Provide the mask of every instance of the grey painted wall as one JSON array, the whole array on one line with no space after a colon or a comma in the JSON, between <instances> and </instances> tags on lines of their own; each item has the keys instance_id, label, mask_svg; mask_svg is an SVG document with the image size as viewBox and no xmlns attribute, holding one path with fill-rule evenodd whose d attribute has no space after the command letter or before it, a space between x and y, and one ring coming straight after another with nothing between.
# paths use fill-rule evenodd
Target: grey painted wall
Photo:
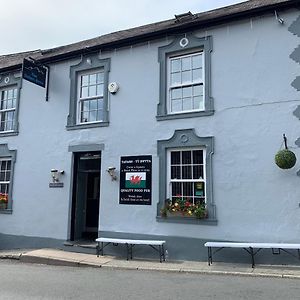
<instances>
[{"instance_id":1,"label":"grey painted wall","mask_svg":"<svg viewBox=\"0 0 300 300\"><path fill-rule=\"evenodd\" d=\"M45 90L23 80L19 111L19 136L1 137L1 143L7 143L9 148L18 150L18 159L15 166L13 200L13 213L9 215L0 214L1 233L21 236L46 237L61 240L69 239L70 191L72 153L68 151L70 145L103 144L102 159L100 214L100 231L182 237L203 240L219 240L286 242L299 242L300 223L299 218L300 210L299 206L300 198L299 179L296 175L300 162L291 170L283 171L276 167L273 157L282 144L282 134L286 133L291 144L299 137L299 120L291 115L300 103L298 91L290 85L299 73L299 67L289 56L299 44L299 38L288 31L288 27L298 18L300 12L291 10L280 14L286 22L281 26L272 15L245 20L195 33L197 37L211 36L214 44L211 56L211 93L214 100L215 114L211 116L158 122L156 118L159 95L159 78L158 47L169 44L172 37L161 40L101 54L100 59L111 58L109 82L116 81L120 86L119 93L109 96L109 117L110 123L108 127L66 131L69 108L70 79L69 75L70 67L81 59L51 65L49 102L45 102ZM159 191L158 185L159 181L157 147L157 141L171 138L175 130L193 128L198 136L214 136L213 177L214 200L217 210L217 225L213 226L156 222L156 213ZM110 166L119 167L120 156L149 154L153 156L153 198L151 206L118 205L118 181L112 181L105 170ZM50 171L53 167L66 172L61 178L65 188L49 189ZM300 159L300 149L291 147Z\"/></svg>"}]
</instances>

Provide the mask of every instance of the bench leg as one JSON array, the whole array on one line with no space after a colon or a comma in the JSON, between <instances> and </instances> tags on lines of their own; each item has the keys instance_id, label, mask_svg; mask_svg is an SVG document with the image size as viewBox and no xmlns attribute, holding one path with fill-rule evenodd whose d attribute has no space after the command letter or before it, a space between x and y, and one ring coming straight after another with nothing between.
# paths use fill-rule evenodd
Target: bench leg
<instances>
[{"instance_id":1,"label":"bench leg","mask_svg":"<svg viewBox=\"0 0 300 300\"><path fill-rule=\"evenodd\" d=\"M98 241L96 248L96 254L98 258L99 256L100 248L100 244Z\"/></svg>"},{"instance_id":2,"label":"bench leg","mask_svg":"<svg viewBox=\"0 0 300 300\"><path fill-rule=\"evenodd\" d=\"M165 251L163 243L162 246L162 258L164 262L166 261L165 256Z\"/></svg>"},{"instance_id":3,"label":"bench leg","mask_svg":"<svg viewBox=\"0 0 300 300\"><path fill-rule=\"evenodd\" d=\"M252 264L252 268L254 268L255 264L254 257L254 252L252 247L249 248L251 257Z\"/></svg>"},{"instance_id":4,"label":"bench leg","mask_svg":"<svg viewBox=\"0 0 300 300\"><path fill-rule=\"evenodd\" d=\"M212 263L212 251L211 247L208 247L208 265L210 266Z\"/></svg>"}]
</instances>

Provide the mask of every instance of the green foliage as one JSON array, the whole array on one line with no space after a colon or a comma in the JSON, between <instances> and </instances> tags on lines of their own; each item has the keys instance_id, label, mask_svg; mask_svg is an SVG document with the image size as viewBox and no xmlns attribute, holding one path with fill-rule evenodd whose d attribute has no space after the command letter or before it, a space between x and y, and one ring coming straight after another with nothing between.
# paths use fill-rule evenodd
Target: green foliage
<instances>
[{"instance_id":1,"label":"green foliage","mask_svg":"<svg viewBox=\"0 0 300 300\"><path fill-rule=\"evenodd\" d=\"M275 161L278 167L282 169L289 169L293 167L296 163L296 158L295 154L291 151L287 149L285 149L277 152L277 153L275 156Z\"/></svg>"}]
</instances>

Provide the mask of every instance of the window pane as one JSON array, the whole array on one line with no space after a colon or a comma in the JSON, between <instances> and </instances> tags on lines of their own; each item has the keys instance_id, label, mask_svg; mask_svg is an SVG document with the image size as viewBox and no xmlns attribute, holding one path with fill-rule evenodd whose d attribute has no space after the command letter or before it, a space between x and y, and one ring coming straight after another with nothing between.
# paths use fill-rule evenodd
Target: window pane
<instances>
[{"instance_id":1,"label":"window pane","mask_svg":"<svg viewBox=\"0 0 300 300\"><path fill-rule=\"evenodd\" d=\"M93 85L96 84L96 74L93 74L89 75L89 85Z\"/></svg>"},{"instance_id":2,"label":"window pane","mask_svg":"<svg viewBox=\"0 0 300 300\"><path fill-rule=\"evenodd\" d=\"M191 97L192 95L192 87L185 87L181 90L183 90L183 97Z\"/></svg>"},{"instance_id":3,"label":"window pane","mask_svg":"<svg viewBox=\"0 0 300 300\"><path fill-rule=\"evenodd\" d=\"M87 98L88 96L88 87L85 87L81 88L81 98Z\"/></svg>"},{"instance_id":4,"label":"window pane","mask_svg":"<svg viewBox=\"0 0 300 300\"><path fill-rule=\"evenodd\" d=\"M192 167L190 166L183 166L182 169L182 179L192 179Z\"/></svg>"},{"instance_id":5,"label":"window pane","mask_svg":"<svg viewBox=\"0 0 300 300\"><path fill-rule=\"evenodd\" d=\"M13 98L17 98L17 89L13 89Z\"/></svg>"},{"instance_id":6,"label":"window pane","mask_svg":"<svg viewBox=\"0 0 300 300\"><path fill-rule=\"evenodd\" d=\"M193 73L193 81L200 81L202 78L202 69L196 69L192 71Z\"/></svg>"},{"instance_id":7,"label":"window pane","mask_svg":"<svg viewBox=\"0 0 300 300\"><path fill-rule=\"evenodd\" d=\"M203 150L194 150L193 153L193 164L203 164Z\"/></svg>"},{"instance_id":8,"label":"window pane","mask_svg":"<svg viewBox=\"0 0 300 300\"><path fill-rule=\"evenodd\" d=\"M179 72L181 69L181 63L180 59L172 59L171 62L171 71L172 73L176 72Z\"/></svg>"},{"instance_id":9,"label":"window pane","mask_svg":"<svg viewBox=\"0 0 300 300\"><path fill-rule=\"evenodd\" d=\"M174 99L180 99L182 96L182 89L180 88L175 88L177 89L172 89L171 92L171 98Z\"/></svg>"},{"instance_id":10,"label":"window pane","mask_svg":"<svg viewBox=\"0 0 300 300\"><path fill-rule=\"evenodd\" d=\"M89 101L82 101L82 111L89 111Z\"/></svg>"},{"instance_id":11,"label":"window pane","mask_svg":"<svg viewBox=\"0 0 300 300\"><path fill-rule=\"evenodd\" d=\"M104 114L102 109L100 110L98 110L97 113L97 121L103 121L104 117Z\"/></svg>"},{"instance_id":12,"label":"window pane","mask_svg":"<svg viewBox=\"0 0 300 300\"><path fill-rule=\"evenodd\" d=\"M172 73L171 76L171 82L172 86L174 84L181 84L181 78L180 73Z\"/></svg>"},{"instance_id":13,"label":"window pane","mask_svg":"<svg viewBox=\"0 0 300 300\"><path fill-rule=\"evenodd\" d=\"M89 118L90 116L89 121L92 122L97 121L97 111L90 111Z\"/></svg>"},{"instance_id":14,"label":"window pane","mask_svg":"<svg viewBox=\"0 0 300 300\"><path fill-rule=\"evenodd\" d=\"M3 95L2 99L5 100L7 99L8 92L6 89L4 92L3 90Z\"/></svg>"},{"instance_id":15,"label":"window pane","mask_svg":"<svg viewBox=\"0 0 300 300\"><path fill-rule=\"evenodd\" d=\"M186 58L182 58L181 63L182 61L182 71L190 70L191 68L191 57L184 57Z\"/></svg>"},{"instance_id":16,"label":"window pane","mask_svg":"<svg viewBox=\"0 0 300 300\"><path fill-rule=\"evenodd\" d=\"M181 99L179 100L172 100L171 105L171 111L173 112L177 112L182 111L182 103Z\"/></svg>"},{"instance_id":17,"label":"window pane","mask_svg":"<svg viewBox=\"0 0 300 300\"><path fill-rule=\"evenodd\" d=\"M199 166L193 166L193 179L203 179L204 177L203 170L203 166L201 165L197 165Z\"/></svg>"},{"instance_id":18,"label":"window pane","mask_svg":"<svg viewBox=\"0 0 300 300\"><path fill-rule=\"evenodd\" d=\"M7 97L8 99L12 99L13 97L13 90L8 90L8 96Z\"/></svg>"},{"instance_id":19,"label":"window pane","mask_svg":"<svg viewBox=\"0 0 300 300\"><path fill-rule=\"evenodd\" d=\"M0 181L5 181L5 172L4 171L0 171Z\"/></svg>"},{"instance_id":20,"label":"window pane","mask_svg":"<svg viewBox=\"0 0 300 300\"><path fill-rule=\"evenodd\" d=\"M172 151L171 154L171 165L176 165L174 164L179 165L180 163L180 153L182 152L178 151Z\"/></svg>"},{"instance_id":21,"label":"window pane","mask_svg":"<svg viewBox=\"0 0 300 300\"><path fill-rule=\"evenodd\" d=\"M203 95L203 85L197 85L193 86L193 95L196 96Z\"/></svg>"},{"instance_id":22,"label":"window pane","mask_svg":"<svg viewBox=\"0 0 300 300\"><path fill-rule=\"evenodd\" d=\"M7 171L5 175L5 181L10 181L10 171Z\"/></svg>"},{"instance_id":23,"label":"window pane","mask_svg":"<svg viewBox=\"0 0 300 300\"><path fill-rule=\"evenodd\" d=\"M88 122L88 117L89 113L87 112L82 112L81 115L81 122Z\"/></svg>"},{"instance_id":24,"label":"window pane","mask_svg":"<svg viewBox=\"0 0 300 300\"><path fill-rule=\"evenodd\" d=\"M192 68L194 69L203 67L202 66L202 55L195 55L193 56L192 57Z\"/></svg>"},{"instance_id":25,"label":"window pane","mask_svg":"<svg viewBox=\"0 0 300 300\"><path fill-rule=\"evenodd\" d=\"M198 182L194 183L194 195L198 197L204 197L205 195L205 190L204 186L205 188L204 182Z\"/></svg>"},{"instance_id":26,"label":"window pane","mask_svg":"<svg viewBox=\"0 0 300 300\"><path fill-rule=\"evenodd\" d=\"M182 151L182 162L183 166L185 164L190 164L192 163L191 158L191 151Z\"/></svg>"},{"instance_id":27,"label":"window pane","mask_svg":"<svg viewBox=\"0 0 300 300\"><path fill-rule=\"evenodd\" d=\"M104 81L104 73L102 72L98 73L97 74L97 83L103 83Z\"/></svg>"},{"instance_id":28,"label":"window pane","mask_svg":"<svg viewBox=\"0 0 300 300\"><path fill-rule=\"evenodd\" d=\"M193 183L191 182L184 182L183 185L183 196L186 196L186 200L192 201L191 197L193 196Z\"/></svg>"},{"instance_id":29,"label":"window pane","mask_svg":"<svg viewBox=\"0 0 300 300\"><path fill-rule=\"evenodd\" d=\"M103 84L99 84L98 86L97 84L97 95L99 96L103 96L103 89L104 85Z\"/></svg>"},{"instance_id":30,"label":"window pane","mask_svg":"<svg viewBox=\"0 0 300 300\"><path fill-rule=\"evenodd\" d=\"M183 101L183 108L184 112L186 110L192 110L193 108L192 102L192 98L184 98Z\"/></svg>"},{"instance_id":31,"label":"window pane","mask_svg":"<svg viewBox=\"0 0 300 300\"><path fill-rule=\"evenodd\" d=\"M8 109L13 108L13 98L12 100L8 100L7 103L6 108Z\"/></svg>"},{"instance_id":32,"label":"window pane","mask_svg":"<svg viewBox=\"0 0 300 300\"><path fill-rule=\"evenodd\" d=\"M181 183L177 182L173 182L171 185L171 193L172 197L177 197L182 195L182 192Z\"/></svg>"},{"instance_id":33,"label":"window pane","mask_svg":"<svg viewBox=\"0 0 300 300\"><path fill-rule=\"evenodd\" d=\"M192 76L190 75L192 75L191 71L184 71L186 72L182 72L182 80L183 84L185 82L191 82L192 80Z\"/></svg>"},{"instance_id":34,"label":"window pane","mask_svg":"<svg viewBox=\"0 0 300 300\"><path fill-rule=\"evenodd\" d=\"M83 86L87 86L88 84L88 75L84 75L82 76L81 77L81 85Z\"/></svg>"},{"instance_id":35,"label":"window pane","mask_svg":"<svg viewBox=\"0 0 300 300\"><path fill-rule=\"evenodd\" d=\"M197 109L202 110L204 109L204 105L203 96L197 96L199 97L194 97L193 100L193 109Z\"/></svg>"},{"instance_id":36,"label":"window pane","mask_svg":"<svg viewBox=\"0 0 300 300\"><path fill-rule=\"evenodd\" d=\"M97 99L95 100L90 100L90 110L97 110L97 104L98 100Z\"/></svg>"},{"instance_id":37,"label":"window pane","mask_svg":"<svg viewBox=\"0 0 300 300\"><path fill-rule=\"evenodd\" d=\"M102 111L103 107L103 99L99 99L97 100L98 104L98 109L101 109Z\"/></svg>"},{"instance_id":38,"label":"window pane","mask_svg":"<svg viewBox=\"0 0 300 300\"><path fill-rule=\"evenodd\" d=\"M181 179L181 170L180 166L172 166L171 169L171 179Z\"/></svg>"},{"instance_id":39,"label":"window pane","mask_svg":"<svg viewBox=\"0 0 300 300\"><path fill-rule=\"evenodd\" d=\"M89 89L89 97L93 97L97 95L96 92L96 85L92 85L94 86L90 86Z\"/></svg>"}]
</instances>

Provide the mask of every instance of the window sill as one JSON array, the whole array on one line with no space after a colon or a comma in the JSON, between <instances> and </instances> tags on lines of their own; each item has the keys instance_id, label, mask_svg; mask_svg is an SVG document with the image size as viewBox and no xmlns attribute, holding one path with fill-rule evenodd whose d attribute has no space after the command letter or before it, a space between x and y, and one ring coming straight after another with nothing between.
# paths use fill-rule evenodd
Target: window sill
<instances>
[{"instance_id":1,"label":"window sill","mask_svg":"<svg viewBox=\"0 0 300 300\"><path fill-rule=\"evenodd\" d=\"M109 122L98 122L100 123L95 123L81 124L71 125L67 125L66 128L68 130L75 130L91 128L103 127L107 127L109 126Z\"/></svg>"},{"instance_id":2,"label":"window sill","mask_svg":"<svg viewBox=\"0 0 300 300\"><path fill-rule=\"evenodd\" d=\"M15 136L19 134L19 132L17 131L5 131L1 132L0 130L0 137L3 136L3 137L6 136Z\"/></svg>"},{"instance_id":3,"label":"window sill","mask_svg":"<svg viewBox=\"0 0 300 300\"><path fill-rule=\"evenodd\" d=\"M157 115L156 117L157 121L171 120L174 119L192 118L196 117L209 116L214 114L214 110L207 110L205 111L190 112L184 113L169 114L161 115Z\"/></svg>"},{"instance_id":4,"label":"window sill","mask_svg":"<svg viewBox=\"0 0 300 300\"><path fill-rule=\"evenodd\" d=\"M12 214L12 209L0 209L0 214Z\"/></svg>"},{"instance_id":5,"label":"window sill","mask_svg":"<svg viewBox=\"0 0 300 300\"><path fill-rule=\"evenodd\" d=\"M217 225L218 221L215 219L200 219L188 217L180 216L171 216L165 217L157 216L156 218L157 222L176 223L190 224L203 225Z\"/></svg>"}]
</instances>

